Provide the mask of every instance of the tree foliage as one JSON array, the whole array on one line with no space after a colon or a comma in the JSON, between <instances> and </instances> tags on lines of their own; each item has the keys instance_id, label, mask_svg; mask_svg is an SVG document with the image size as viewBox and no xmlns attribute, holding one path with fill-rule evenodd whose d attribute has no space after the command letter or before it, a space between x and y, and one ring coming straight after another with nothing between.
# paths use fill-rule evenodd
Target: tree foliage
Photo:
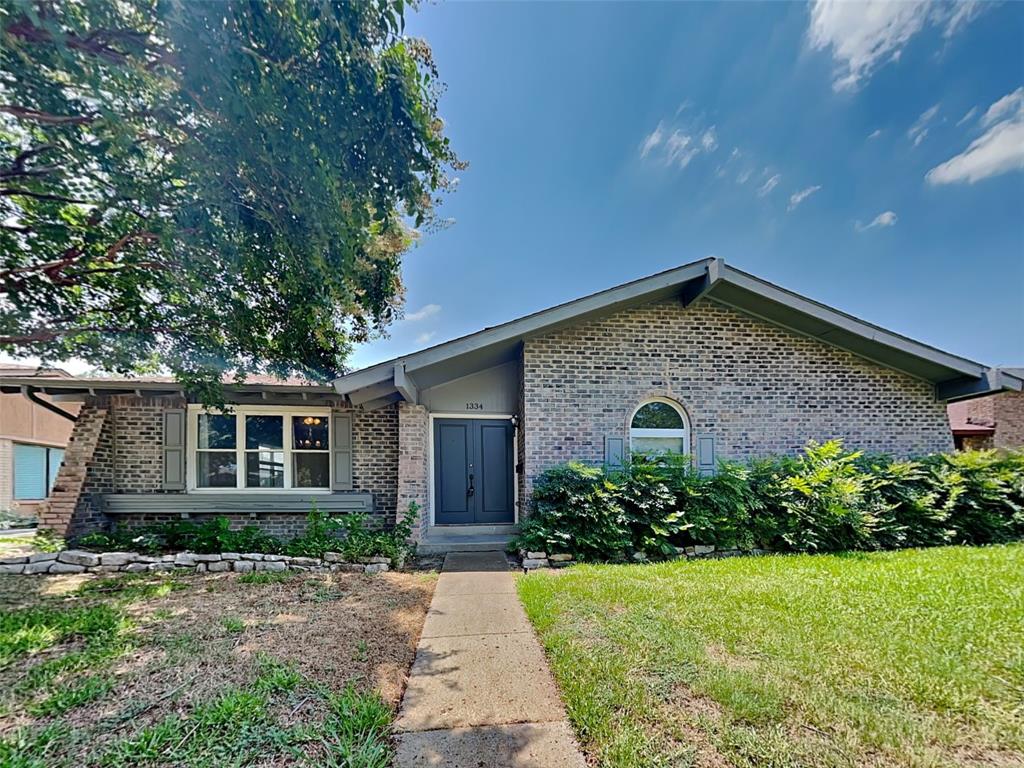
<instances>
[{"instance_id":1,"label":"tree foliage","mask_svg":"<svg viewBox=\"0 0 1024 768\"><path fill-rule=\"evenodd\" d=\"M338 371L352 344L383 330L401 310L400 260L417 227L429 226L451 170L460 166L438 118L439 81L426 43L403 36L403 0L273 0L88 0L0 0L0 351L52 360L75 356L116 372L160 365L203 392L214 392L223 371L292 373L320 378Z\"/></svg>"}]
</instances>

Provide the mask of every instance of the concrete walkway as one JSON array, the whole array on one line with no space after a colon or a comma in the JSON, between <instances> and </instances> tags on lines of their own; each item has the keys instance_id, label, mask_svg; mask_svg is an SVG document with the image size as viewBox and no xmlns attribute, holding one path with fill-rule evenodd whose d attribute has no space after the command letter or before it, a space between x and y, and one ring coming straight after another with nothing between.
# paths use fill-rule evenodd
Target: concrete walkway
<instances>
[{"instance_id":1,"label":"concrete walkway","mask_svg":"<svg viewBox=\"0 0 1024 768\"><path fill-rule=\"evenodd\" d=\"M396 724L397 738L396 768L439 766L454 768L584 768L585 764L574 739L541 648L515 592L514 581L503 552L448 553L428 613Z\"/></svg>"}]
</instances>

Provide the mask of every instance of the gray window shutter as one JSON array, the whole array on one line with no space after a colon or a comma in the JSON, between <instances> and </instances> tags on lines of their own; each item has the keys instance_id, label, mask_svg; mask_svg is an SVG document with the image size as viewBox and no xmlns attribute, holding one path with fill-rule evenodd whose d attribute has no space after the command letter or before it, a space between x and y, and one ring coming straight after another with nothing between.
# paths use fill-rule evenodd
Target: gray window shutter
<instances>
[{"instance_id":1,"label":"gray window shutter","mask_svg":"<svg viewBox=\"0 0 1024 768\"><path fill-rule=\"evenodd\" d=\"M167 490L184 490L186 486L185 477L186 448L185 439L186 411L182 409L168 409L163 412L163 476L162 489Z\"/></svg>"},{"instance_id":2,"label":"gray window shutter","mask_svg":"<svg viewBox=\"0 0 1024 768\"><path fill-rule=\"evenodd\" d=\"M697 468L700 475L715 475L716 465L715 436L703 434L696 435L696 450Z\"/></svg>"},{"instance_id":3,"label":"gray window shutter","mask_svg":"<svg viewBox=\"0 0 1024 768\"><path fill-rule=\"evenodd\" d=\"M336 412L332 416L331 434L332 446L333 480L332 486L333 490L349 491L353 489L353 463L352 414Z\"/></svg>"},{"instance_id":4,"label":"gray window shutter","mask_svg":"<svg viewBox=\"0 0 1024 768\"><path fill-rule=\"evenodd\" d=\"M622 468L623 464L624 450L624 439L620 437L614 437L606 436L605 441L605 467L617 469Z\"/></svg>"}]
</instances>

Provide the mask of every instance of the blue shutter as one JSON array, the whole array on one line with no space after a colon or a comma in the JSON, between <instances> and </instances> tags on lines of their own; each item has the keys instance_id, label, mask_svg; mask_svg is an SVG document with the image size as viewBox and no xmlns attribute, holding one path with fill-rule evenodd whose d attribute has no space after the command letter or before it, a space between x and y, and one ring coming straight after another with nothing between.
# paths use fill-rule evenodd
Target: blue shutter
<instances>
[{"instance_id":1,"label":"blue shutter","mask_svg":"<svg viewBox=\"0 0 1024 768\"><path fill-rule=\"evenodd\" d=\"M715 474L716 468L715 441L715 437L711 435L703 434L696 435L696 448L697 468L700 475L705 476Z\"/></svg>"},{"instance_id":2,"label":"blue shutter","mask_svg":"<svg viewBox=\"0 0 1024 768\"><path fill-rule=\"evenodd\" d=\"M49 455L49 473L47 487L47 495L52 490L61 464L62 463L65 451L61 448L50 448L48 453Z\"/></svg>"},{"instance_id":3,"label":"blue shutter","mask_svg":"<svg viewBox=\"0 0 1024 768\"><path fill-rule=\"evenodd\" d=\"M33 500L47 498L47 447L15 443L14 448L14 499L19 500Z\"/></svg>"},{"instance_id":4,"label":"blue shutter","mask_svg":"<svg viewBox=\"0 0 1024 768\"><path fill-rule=\"evenodd\" d=\"M620 437L605 437L605 464L607 468L619 469L623 467L624 449L624 439Z\"/></svg>"}]
</instances>

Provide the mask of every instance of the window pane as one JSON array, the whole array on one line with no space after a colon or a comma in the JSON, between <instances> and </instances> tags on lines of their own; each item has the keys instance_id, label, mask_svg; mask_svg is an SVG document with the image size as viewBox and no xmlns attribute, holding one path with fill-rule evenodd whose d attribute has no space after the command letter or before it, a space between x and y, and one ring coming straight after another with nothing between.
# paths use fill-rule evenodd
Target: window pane
<instances>
[{"instance_id":1,"label":"window pane","mask_svg":"<svg viewBox=\"0 0 1024 768\"><path fill-rule=\"evenodd\" d=\"M678 411L667 403L657 402L652 402L644 405L634 415L631 426L635 428L650 429L684 429L683 419Z\"/></svg>"},{"instance_id":2,"label":"window pane","mask_svg":"<svg viewBox=\"0 0 1024 768\"><path fill-rule=\"evenodd\" d=\"M21 444L15 444L13 448L14 452L14 498L19 500L42 499L46 498L46 466L47 448L40 446Z\"/></svg>"},{"instance_id":3,"label":"window pane","mask_svg":"<svg viewBox=\"0 0 1024 768\"><path fill-rule=\"evenodd\" d=\"M48 452L49 454L48 465L49 474L47 488L48 492L52 490L54 484L61 464L63 460L64 453L64 449L58 448L50 448Z\"/></svg>"},{"instance_id":4,"label":"window pane","mask_svg":"<svg viewBox=\"0 0 1024 768\"><path fill-rule=\"evenodd\" d=\"M197 480L197 487L236 487L237 465L236 454L232 452L196 452Z\"/></svg>"},{"instance_id":5,"label":"window pane","mask_svg":"<svg viewBox=\"0 0 1024 768\"><path fill-rule=\"evenodd\" d=\"M208 448L221 449L232 449L236 447L236 415L206 414L200 414L198 422L198 447L202 449Z\"/></svg>"},{"instance_id":6,"label":"window pane","mask_svg":"<svg viewBox=\"0 0 1024 768\"><path fill-rule=\"evenodd\" d=\"M294 487L309 488L325 488L329 486L329 453L297 453L293 455L294 465L294 472L293 481Z\"/></svg>"},{"instance_id":7,"label":"window pane","mask_svg":"<svg viewBox=\"0 0 1024 768\"><path fill-rule=\"evenodd\" d=\"M283 416L257 415L245 417L245 449L283 449Z\"/></svg>"},{"instance_id":8,"label":"window pane","mask_svg":"<svg viewBox=\"0 0 1024 768\"><path fill-rule=\"evenodd\" d=\"M284 452L260 451L246 453L246 487L284 487Z\"/></svg>"},{"instance_id":9,"label":"window pane","mask_svg":"<svg viewBox=\"0 0 1024 768\"><path fill-rule=\"evenodd\" d=\"M292 416L293 448L297 450L329 450L328 427L328 416Z\"/></svg>"},{"instance_id":10,"label":"window pane","mask_svg":"<svg viewBox=\"0 0 1024 768\"><path fill-rule=\"evenodd\" d=\"M668 437L664 438L660 437L634 437L632 440L632 451L638 453L686 453L686 448L683 438Z\"/></svg>"}]
</instances>

